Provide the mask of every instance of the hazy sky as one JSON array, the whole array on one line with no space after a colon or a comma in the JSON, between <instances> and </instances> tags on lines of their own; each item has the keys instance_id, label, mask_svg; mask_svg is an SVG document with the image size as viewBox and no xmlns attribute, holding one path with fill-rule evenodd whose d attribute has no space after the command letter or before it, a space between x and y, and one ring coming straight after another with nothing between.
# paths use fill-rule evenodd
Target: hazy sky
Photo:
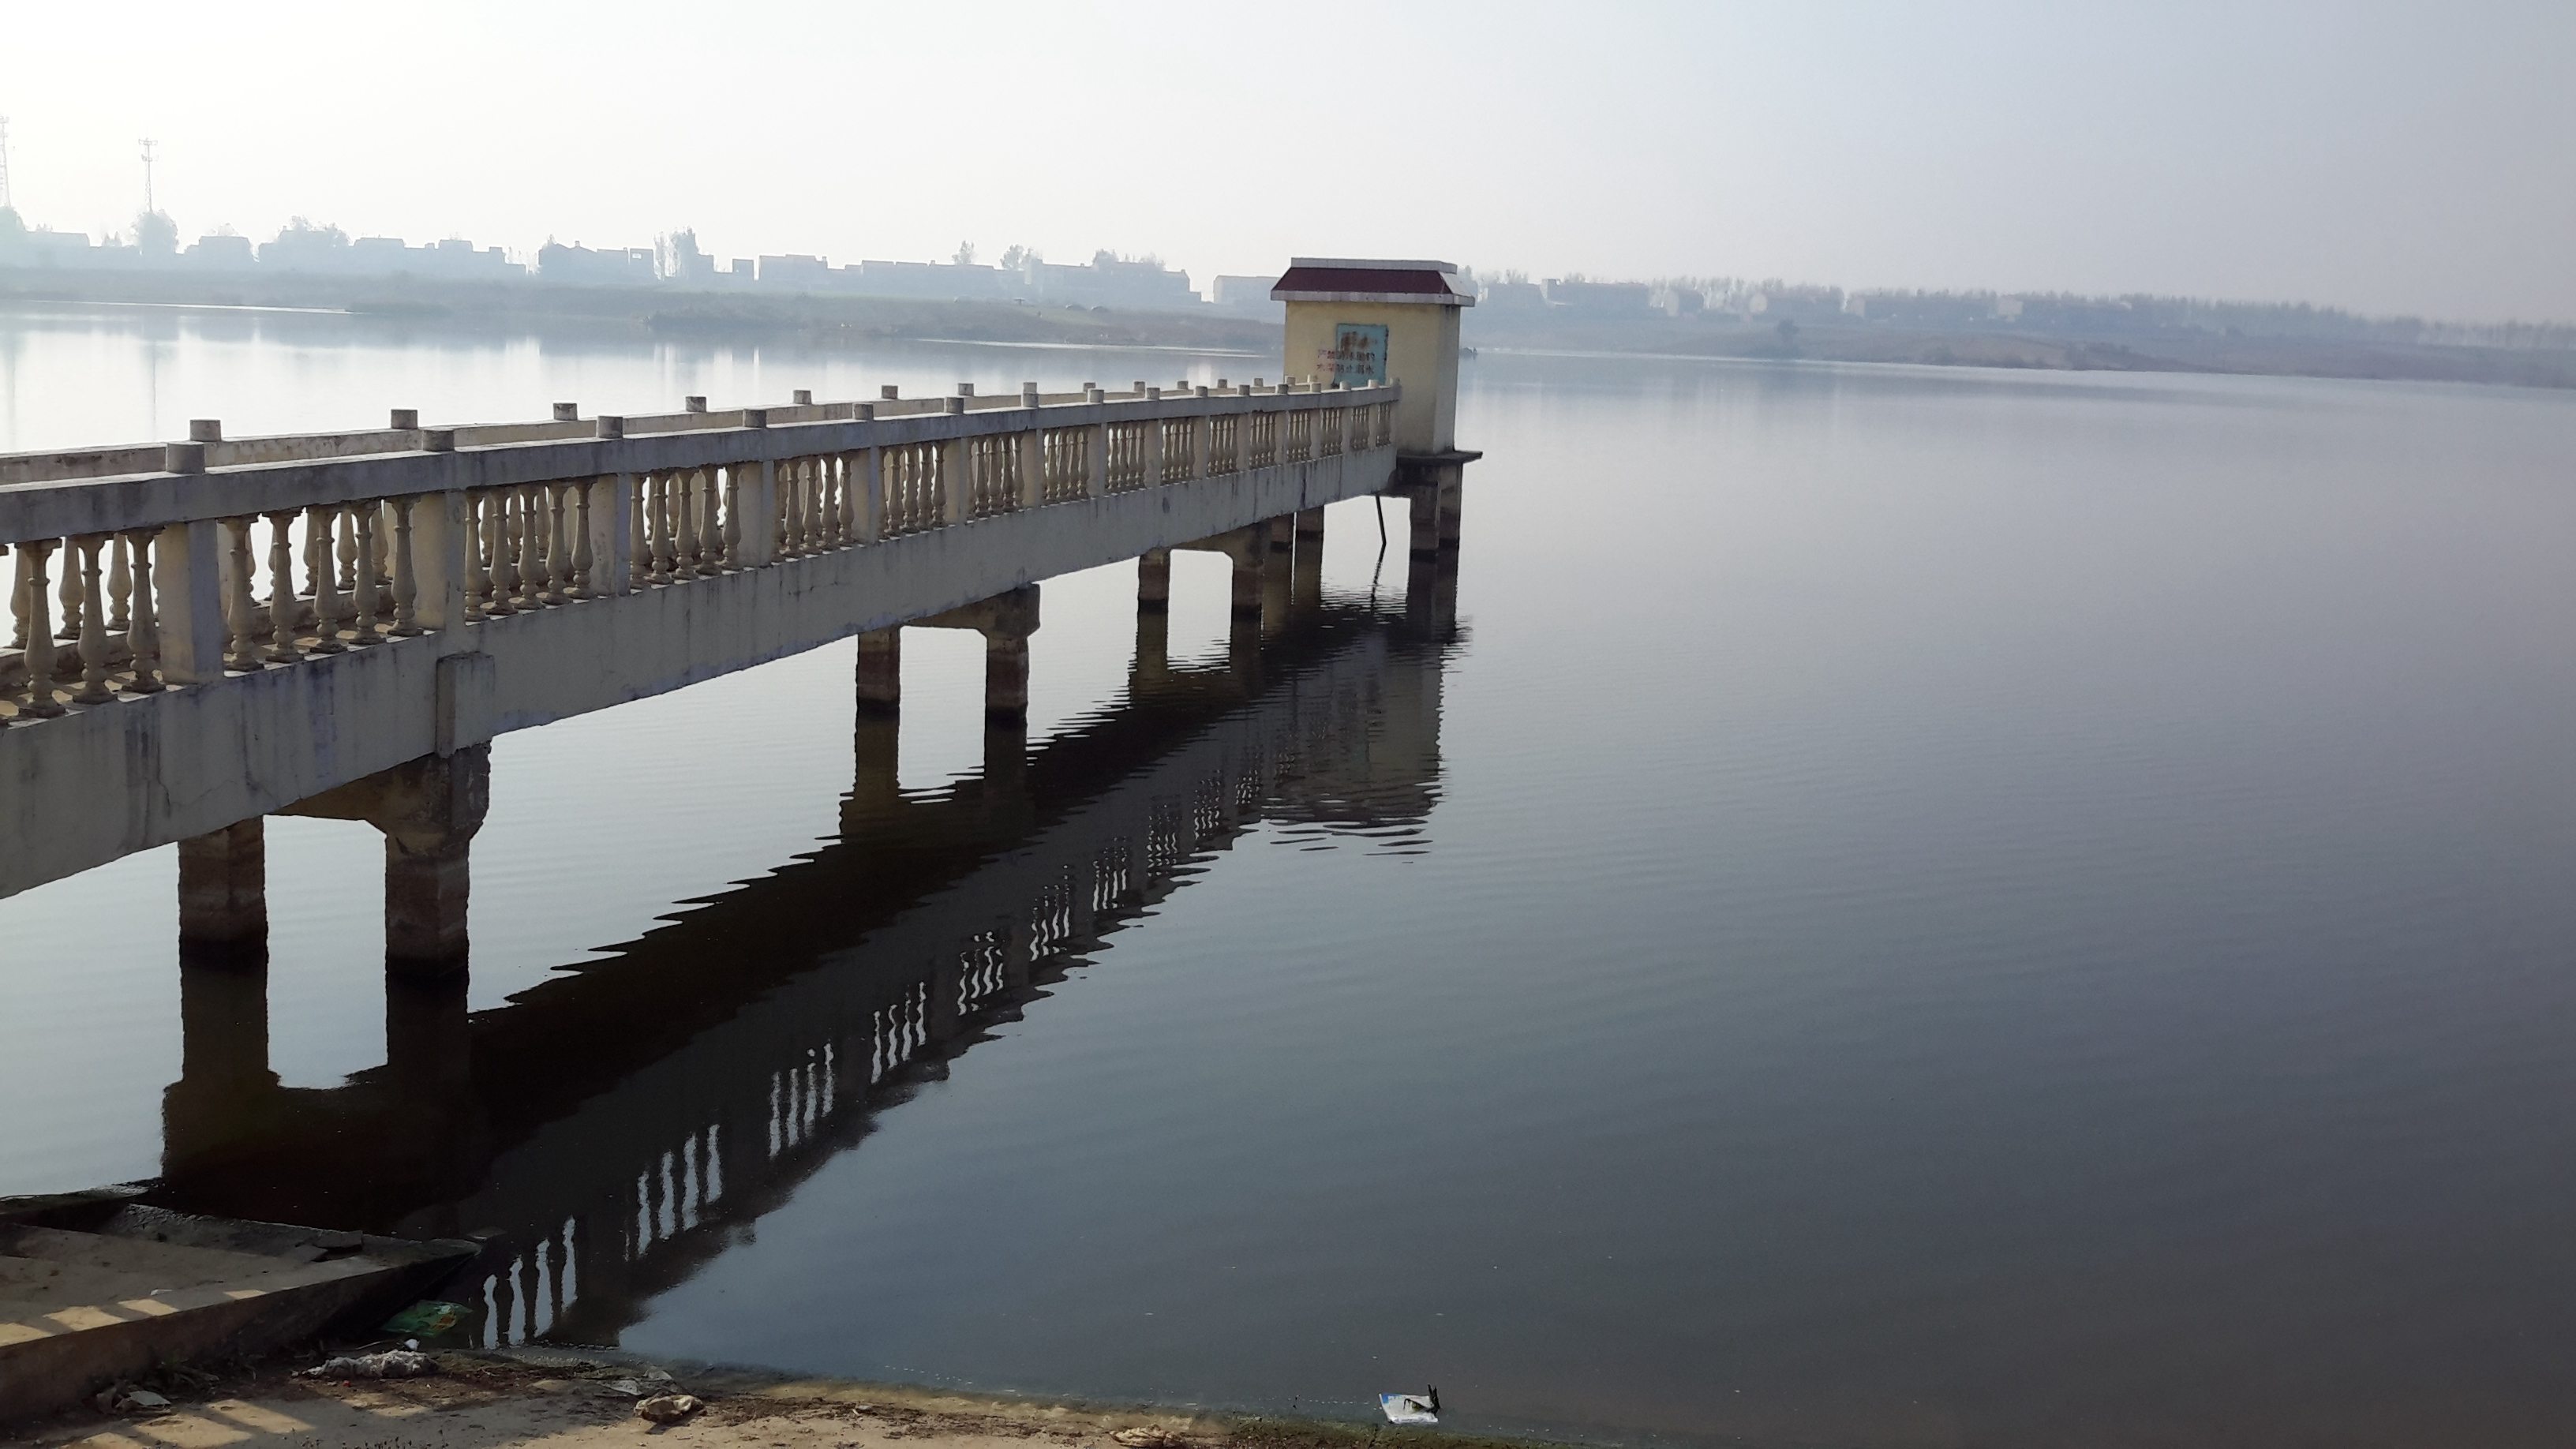
<instances>
[{"instance_id":1,"label":"hazy sky","mask_svg":"<svg viewBox=\"0 0 2576 1449\"><path fill-rule=\"evenodd\" d=\"M2145 291L2306 300L2461 317L2576 317L2576 4L1930 4L1172 5L552 3L379 5L127 0L111 5L15 4L0 32L0 114L9 115L15 200L30 220L96 233L128 226L143 197L135 137L160 140L159 199L190 238L223 222L265 238L291 213L420 241L453 234L529 250L547 238L630 246L688 224L718 256L809 250L840 260L944 256L971 237L988 260L1015 240L1072 262L1100 247L1157 252L1195 275L1274 270L1289 253L1430 255L1536 274L1777 276L1850 285Z\"/></svg>"}]
</instances>

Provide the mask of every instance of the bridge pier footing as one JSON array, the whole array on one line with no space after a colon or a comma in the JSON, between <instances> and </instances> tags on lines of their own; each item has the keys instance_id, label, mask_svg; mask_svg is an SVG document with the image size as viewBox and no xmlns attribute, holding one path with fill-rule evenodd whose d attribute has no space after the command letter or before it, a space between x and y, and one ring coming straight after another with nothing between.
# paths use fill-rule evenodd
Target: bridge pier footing
<instances>
[{"instance_id":1,"label":"bridge pier footing","mask_svg":"<svg viewBox=\"0 0 2576 1449\"><path fill-rule=\"evenodd\" d=\"M1037 585L1026 585L984 600L911 622L920 627L971 628L983 634L986 644L986 713L988 720L1005 724L1025 720L1028 704L1029 639L1040 623L1040 594Z\"/></svg>"},{"instance_id":2,"label":"bridge pier footing","mask_svg":"<svg viewBox=\"0 0 2576 1449\"><path fill-rule=\"evenodd\" d=\"M388 974L437 976L462 971L467 962L470 846L488 811L490 776L489 745L469 746L449 754L425 756L297 803L281 813L363 821L375 826L385 838L385 961Z\"/></svg>"},{"instance_id":3,"label":"bridge pier footing","mask_svg":"<svg viewBox=\"0 0 2576 1449\"><path fill-rule=\"evenodd\" d=\"M386 960L390 973L434 976L461 971L467 960L471 841L486 817L489 795L489 745L417 760L390 773L400 778L388 782L387 803L372 820L386 836Z\"/></svg>"},{"instance_id":4,"label":"bridge pier footing","mask_svg":"<svg viewBox=\"0 0 2576 1449\"><path fill-rule=\"evenodd\" d=\"M1410 551L1418 557L1459 548L1463 507L1463 474L1465 464L1483 456L1480 452L1453 449L1437 453L1399 456L1395 482L1387 491L1406 497L1410 504Z\"/></svg>"}]
</instances>

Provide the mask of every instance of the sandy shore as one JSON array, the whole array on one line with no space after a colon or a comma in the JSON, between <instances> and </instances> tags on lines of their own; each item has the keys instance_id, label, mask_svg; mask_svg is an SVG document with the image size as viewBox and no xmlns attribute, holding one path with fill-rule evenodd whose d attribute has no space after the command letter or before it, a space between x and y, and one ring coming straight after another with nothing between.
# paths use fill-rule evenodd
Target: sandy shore
<instances>
[{"instance_id":1,"label":"sandy shore","mask_svg":"<svg viewBox=\"0 0 2576 1449\"><path fill-rule=\"evenodd\" d=\"M706 1446L710 1449L877 1449L901 1442L909 1449L1035 1449L1039 1444L1113 1449L1261 1449L1464 1448L1493 1442L1431 1432L960 1397L883 1386L687 1370L668 1383L632 1360L440 1353L434 1376L392 1381L332 1381L298 1377L287 1363L209 1381L153 1385L173 1401L169 1408L117 1415L86 1410L15 1429L6 1442L105 1449L288 1449L502 1449L506 1446ZM705 1405L683 1422L662 1425L638 1417L640 1397L686 1391Z\"/></svg>"}]
</instances>

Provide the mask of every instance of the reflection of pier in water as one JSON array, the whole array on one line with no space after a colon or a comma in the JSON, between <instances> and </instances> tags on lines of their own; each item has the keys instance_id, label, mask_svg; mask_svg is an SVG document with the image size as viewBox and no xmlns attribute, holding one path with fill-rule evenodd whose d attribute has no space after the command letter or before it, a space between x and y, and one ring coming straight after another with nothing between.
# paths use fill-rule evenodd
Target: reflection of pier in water
<instances>
[{"instance_id":1,"label":"reflection of pier in water","mask_svg":"<svg viewBox=\"0 0 2576 1449\"><path fill-rule=\"evenodd\" d=\"M1165 666L1160 613L1141 615L1138 656L1124 701L1032 750L1019 727L991 731L983 774L927 796L895 790L894 720L861 715L841 836L767 877L734 888L486 1013L466 1013L462 982L388 982L387 1062L331 1089L284 1089L266 1069L262 973L202 965L184 973L184 1075L167 1093L162 1201L191 1209L322 1225L490 1237L482 1267L490 1337L613 1341L643 1297L685 1279L724 1246L726 1225L754 1221L868 1129L869 1117L1004 1022L1189 878L1191 863L1262 819L1402 843L1417 836L1435 794L1442 638L1426 608L1455 574L1417 565L1411 625L1350 604L1311 608L1270 639L1239 626L1222 665Z\"/></svg>"}]
</instances>

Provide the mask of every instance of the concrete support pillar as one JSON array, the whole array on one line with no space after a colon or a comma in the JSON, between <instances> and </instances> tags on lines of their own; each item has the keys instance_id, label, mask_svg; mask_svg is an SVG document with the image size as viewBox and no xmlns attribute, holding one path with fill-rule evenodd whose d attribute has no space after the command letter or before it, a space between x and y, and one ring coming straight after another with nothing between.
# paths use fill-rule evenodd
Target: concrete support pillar
<instances>
[{"instance_id":1,"label":"concrete support pillar","mask_svg":"<svg viewBox=\"0 0 2576 1449\"><path fill-rule=\"evenodd\" d=\"M263 960L266 937L264 820L257 818L178 843L179 941L182 964L195 960L218 961L243 955Z\"/></svg>"},{"instance_id":2,"label":"concrete support pillar","mask_svg":"<svg viewBox=\"0 0 2576 1449\"><path fill-rule=\"evenodd\" d=\"M986 713L988 721L1019 721L1024 726L1028 708L1029 646L1027 633L988 629L985 633L986 653Z\"/></svg>"},{"instance_id":3,"label":"concrete support pillar","mask_svg":"<svg viewBox=\"0 0 2576 1449\"><path fill-rule=\"evenodd\" d=\"M1428 557L1437 553L1439 545L1437 488L1422 484L1410 490L1410 552L1417 557Z\"/></svg>"},{"instance_id":4,"label":"concrete support pillar","mask_svg":"<svg viewBox=\"0 0 2576 1449\"><path fill-rule=\"evenodd\" d=\"M1440 548L1453 551L1460 547L1463 485L1462 470L1452 467L1442 481L1437 494L1437 541Z\"/></svg>"},{"instance_id":5,"label":"concrete support pillar","mask_svg":"<svg viewBox=\"0 0 2576 1449\"><path fill-rule=\"evenodd\" d=\"M1243 545L1233 551L1232 610L1239 616L1258 617L1263 609L1268 550L1266 525L1257 524L1244 531L1248 536Z\"/></svg>"},{"instance_id":6,"label":"concrete support pillar","mask_svg":"<svg viewBox=\"0 0 2576 1449\"><path fill-rule=\"evenodd\" d=\"M1321 541L1324 537L1326 512L1322 506L1299 511L1294 516L1294 531L1301 550L1311 540L1320 548Z\"/></svg>"},{"instance_id":7,"label":"concrete support pillar","mask_svg":"<svg viewBox=\"0 0 2576 1449\"><path fill-rule=\"evenodd\" d=\"M1268 556L1264 564L1261 604L1261 630L1264 635L1276 635L1285 629L1291 604L1291 588L1295 549L1292 519L1286 515L1268 521Z\"/></svg>"},{"instance_id":8,"label":"concrete support pillar","mask_svg":"<svg viewBox=\"0 0 2576 1449\"><path fill-rule=\"evenodd\" d=\"M1170 593L1171 553L1170 549L1153 549L1139 557L1138 602L1140 612L1161 613L1167 610Z\"/></svg>"},{"instance_id":9,"label":"concrete support pillar","mask_svg":"<svg viewBox=\"0 0 2576 1449\"><path fill-rule=\"evenodd\" d=\"M385 835L386 960L389 974L436 975L462 972L467 960L470 843L486 817L489 798L489 745L475 745L446 756L428 756L384 773L378 807L369 818Z\"/></svg>"},{"instance_id":10,"label":"concrete support pillar","mask_svg":"<svg viewBox=\"0 0 2576 1449\"><path fill-rule=\"evenodd\" d=\"M860 715L892 715L899 710L901 694L900 625L859 634L857 644L856 687L857 706Z\"/></svg>"},{"instance_id":11,"label":"concrete support pillar","mask_svg":"<svg viewBox=\"0 0 2576 1449\"><path fill-rule=\"evenodd\" d=\"M1300 514L1296 551L1294 556L1290 603L1293 611L1310 612L1320 608L1322 601L1323 540L1320 533L1308 534L1302 530L1306 514ZM1312 510L1319 518L1322 510Z\"/></svg>"}]
</instances>

